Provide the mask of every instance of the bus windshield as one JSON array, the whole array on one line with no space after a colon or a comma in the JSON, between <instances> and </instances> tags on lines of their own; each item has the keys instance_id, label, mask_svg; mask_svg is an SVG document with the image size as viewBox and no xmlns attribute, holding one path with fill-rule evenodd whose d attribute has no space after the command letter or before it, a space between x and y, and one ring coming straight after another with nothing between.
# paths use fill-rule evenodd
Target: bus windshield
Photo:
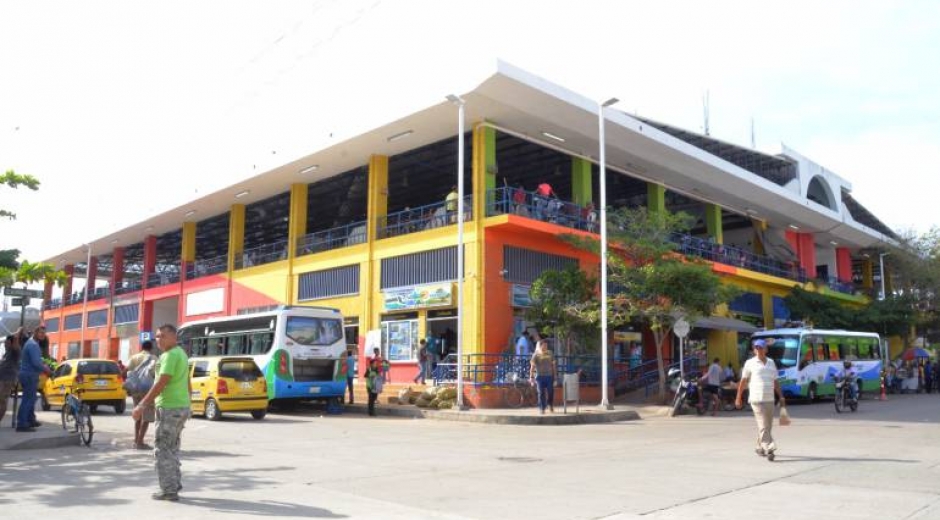
<instances>
[{"instance_id":1,"label":"bus windshield","mask_svg":"<svg viewBox=\"0 0 940 520\"><path fill-rule=\"evenodd\" d=\"M767 356L771 358L778 367L791 367L796 365L799 351L799 337L796 335L775 335L771 336L762 336L753 339L761 339L765 341L767 345Z\"/></svg>"},{"instance_id":2,"label":"bus windshield","mask_svg":"<svg viewBox=\"0 0 940 520\"><path fill-rule=\"evenodd\" d=\"M289 316L286 323L286 336L301 345L314 346L329 346L344 338L342 320L333 318L327 318L300 316Z\"/></svg>"}]
</instances>

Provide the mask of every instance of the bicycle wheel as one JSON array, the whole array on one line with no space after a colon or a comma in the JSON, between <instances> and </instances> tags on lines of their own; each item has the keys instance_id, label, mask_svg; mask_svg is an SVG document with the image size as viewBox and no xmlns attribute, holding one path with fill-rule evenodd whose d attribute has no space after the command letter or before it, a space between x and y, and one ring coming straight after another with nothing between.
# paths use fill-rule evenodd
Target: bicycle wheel
<instances>
[{"instance_id":1,"label":"bicycle wheel","mask_svg":"<svg viewBox=\"0 0 940 520\"><path fill-rule=\"evenodd\" d=\"M61 411L61 420L63 429L69 432L75 432L77 427L77 423L73 408L68 397L67 397Z\"/></svg>"},{"instance_id":2,"label":"bicycle wheel","mask_svg":"<svg viewBox=\"0 0 940 520\"><path fill-rule=\"evenodd\" d=\"M514 387L510 387L505 390L504 395L504 401L507 406L514 409L521 407L524 401L524 395L521 389Z\"/></svg>"},{"instance_id":3,"label":"bicycle wheel","mask_svg":"<svg viewBox=\"0 0 940 520\"><path fill-rule=\"evenodd\" d=\"M80 409L79 415L76 421L78 432L82 441L86 446L90 445L93 435L93 427L91 415L89 407L83 404Z\"/></svg>"}]
</instances>

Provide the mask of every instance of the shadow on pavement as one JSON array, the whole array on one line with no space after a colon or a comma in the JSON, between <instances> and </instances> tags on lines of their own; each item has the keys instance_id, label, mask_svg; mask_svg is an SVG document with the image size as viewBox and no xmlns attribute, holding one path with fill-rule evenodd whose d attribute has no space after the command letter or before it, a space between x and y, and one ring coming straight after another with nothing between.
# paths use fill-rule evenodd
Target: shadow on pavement
<instances>
[{"instance_id":1,"label":"shadow on pavement","mask_svg":"<svg viewBox=\"0 0 940 520\"><path fill-rule=\"evenodd\" d=\"M228 499L220 499L186 496L182 496L179 504L200 507L224 513L238 513L256 516L310 517L317 518L347 518L347 516L336 514L328 510L304 505L272 501L248 501Z\"/></svg>"},{"instance_id":2,"label":"shadow on pavement","mask_svg":"<svg viewBox=\"0 0 940 520\"><path fill-rule=\"evenodd\" d=\"M80 505L118 505L137 502L156 491L157 483L152 454L145 452L96 447L90 450L85 448L58 450L51 456L42 456L4 464L4 483L10 489L24 490L29 498L52 508L65 508ZM277 483L271 478L254 476L259 472L291 471L294 467L257 467L206 469L187 473L187 463L202 458L228 456L234 455L223 452L182 450L183 481L186 491L210 490L219 494L261 488Z\"/></svg>"}]
</instances>

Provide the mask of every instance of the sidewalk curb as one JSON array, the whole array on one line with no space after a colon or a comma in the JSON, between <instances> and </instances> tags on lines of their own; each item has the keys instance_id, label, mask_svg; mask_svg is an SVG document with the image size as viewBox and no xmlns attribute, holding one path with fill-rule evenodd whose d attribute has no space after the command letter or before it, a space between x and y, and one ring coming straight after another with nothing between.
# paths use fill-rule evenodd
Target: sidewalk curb
<instances>
[{"instance_id":1,"label":"sidewalk curb","mask_svg":"<svg viewBox=\"0 0 940 520\"><path fill-rule=\"evenodd\" d=\"M476 411L436 410L427 410L409 406L388 406L380 405L375 408L377 416L386 416L488 424L515 425L564 425L597 424L638 420L643 419L637 411L631 410L618 410L606 412L591 412L576 414L566 414L560 413L541 415L497 415ZM362 414L368 413L366 405L356 404L350 405L346 404L343 412Z\"/></svg>"},{"instance_id":2,"label":"sidewalk curb","mask_svg":"<svg viewBox=\"0 0 940 520\"><path fill-rule=\"evenodd\" d=\"M5 438L0 438L0 450L49 449L79 445L78 433L67 433L63 431L61 433L50 436L31 436L28 434L20 434L20 439L14 438L9 440ZM18 435L14 432L13 435Z\"/></svg>"}]
</instances>

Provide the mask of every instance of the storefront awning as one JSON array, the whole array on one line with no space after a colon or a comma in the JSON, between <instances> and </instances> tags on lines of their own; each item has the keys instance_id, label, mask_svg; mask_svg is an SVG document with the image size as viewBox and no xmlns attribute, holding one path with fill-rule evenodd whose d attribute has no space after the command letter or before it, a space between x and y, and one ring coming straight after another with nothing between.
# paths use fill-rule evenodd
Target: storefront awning
<instances>
[{"instance_id":1,"label":"storefront awning","mask_svg":"<svg viewBox=\"0 0 940 520\"><path fill-rule=\"evenodd\" d=\"M719 330L728 330L745 333L753 333L758 331L759 329L751 324L737 319L714 316L703 318L695 322L695 328L701 328Z\"/></svg>"}]
</instances>

